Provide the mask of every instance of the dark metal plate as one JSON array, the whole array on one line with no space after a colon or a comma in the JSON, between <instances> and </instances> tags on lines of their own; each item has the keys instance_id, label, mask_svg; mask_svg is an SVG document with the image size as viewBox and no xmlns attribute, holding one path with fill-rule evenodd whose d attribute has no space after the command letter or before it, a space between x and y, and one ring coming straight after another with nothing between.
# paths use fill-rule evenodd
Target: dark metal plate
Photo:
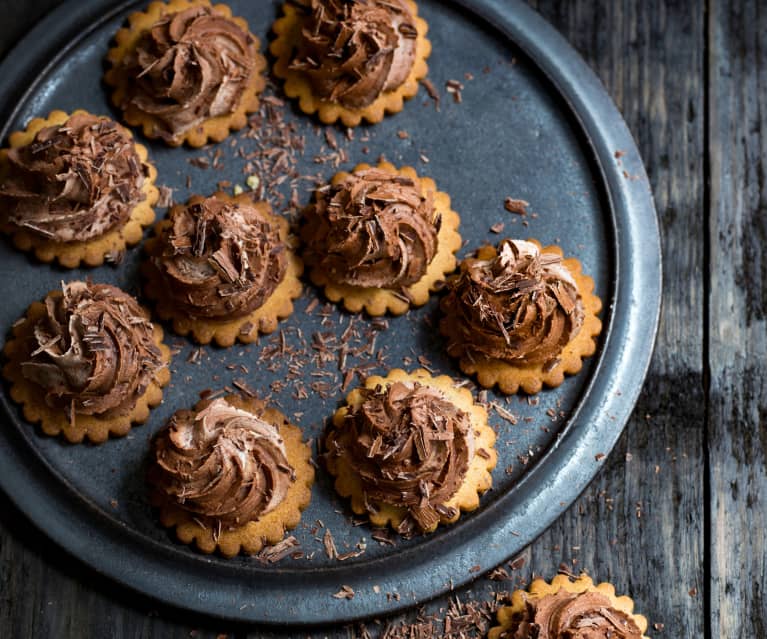
<instances>
[{"instance_id":1,"label":"dark metal plate","mask_svg":"<svg viewBox=\"0 0 767 639\"><path fill-rule=\"evenodd\" d=\"M353 142L344 141L351 165L384 154L397 165L413 165L451 194L470 248L498 239L488 227L503 220L508 235L559 243L567 254L579 256L605 304L599 350L579 374L555 390L539 393L537 407L516 396L503 405L521 418L515 427L492 414L499 435L494 487L477 511L427 537L383 547L371 540L368 526L351 526L347 503L337 499L328 478L320 471L311 504L295 534L313 559L287 560L268 568L249 558L205 557L178 543L160 525L145 500L144 465L150 439L175 409L192 405L203 388L220 388L240 376L297 417L307 436L316 438L343 395L293 400L296 379L273 391L270 382L286 379L286 367L271 372L254 363L272 337L250 347L206 348L198 364L187 361L193 345L172 335L167 340L181 351L173 360L173 382L147 424L101 446L72 446L40 435L24 421L3 390L2 400L7 418L0 432L0 485L23 512L66 550L109 577L170 604L230 619L288 625L343 621L396 611L465 582L513 555L540 534L584 489L619 436L636 400L651 355L660 303L660 253L657 223L646 175L630 134L596 77L564 40L532 10L513 0L418 1L434 46L429 76L438 88L452 78L465 83L461 105L445 94L439 114L422 91L403 112L374 127L362 127ZM101 80L102 62L111 38L129 12L144 3L128 2L115 7L107 0L72 0L46 17L0 66L1 138L54 108L112 113ZM121 266L73 272L37 263L13 249L7 241L0 244L0 324L6 332L28 305L64 280L89 276L137 292L140 249L131 250ZM396 366L414 368L416 355L425 354L438 372L460 376L425 319L435 317L433 303L396 320L376 340L386 357L377 373ZM223 171L199 170L187 161L206 152L148 144L163 183L174 188L177 202L194 192L211 193L219 179L243 184L242 163L223 142ZM303 312L318 291L308 287L293 316L283 323L289 345L303 347L295 328L300 328L306 341L315 331L346 329L352 317L333 308L328 329L317 315ZM313 163L325 140L314 120L285 109L306 136L307 149L297 169L332 176L334 167ZM265 42L279 4L274 1L231 0L232 10L248 19L253 31ZM319 518L331 530L341 553L366 538L367 551L343 563L326 559L314 523ZM507 195L528 200L538 217L528 217L529 227L501 207ZM332 598L342 584L354 588L352 601ZM551 407L565 416L554 421L546 413ZM246 363L248 375L226 367ZM341 380L331 363L333 386ZM306 385L316 367L308 363Z\"/></svg>"}]
</instances>

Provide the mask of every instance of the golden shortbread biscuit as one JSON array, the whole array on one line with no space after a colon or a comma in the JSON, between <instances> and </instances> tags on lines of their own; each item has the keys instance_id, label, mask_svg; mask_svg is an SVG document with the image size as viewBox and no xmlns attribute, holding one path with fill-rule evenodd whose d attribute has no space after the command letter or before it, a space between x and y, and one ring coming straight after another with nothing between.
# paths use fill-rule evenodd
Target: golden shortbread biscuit
<instances>
[{"instance_id":1,"label":"golden shortbread biscuit","mask_svg":"<svg viewBox=\"0 0 767 639\"><path fill-rule=\"evenodd\" d=\"M28 230L6 227L2 228L3 232L10 234L16 247L24 251L32 251L39 260L47 263L55 260L62 266L68 268L76 268L83 264L93 267L102 265L108 255L117 255L127 247L139 243L143 235L143 228L154 223L155 215L153 208L159 197L159 192L155 185L157 170L148 160L147 148L135 142L135 149L141 161L148 169L142 188L145 198L134 207L129 218L122 226L112 229L100 237L85 241L61 242L44 238ZM12 133L9 138L10 148L17 148L25 146L33 142L37 133L47 127L61 125L74 115L87 114L85 110L76 110L71 115L59 110L54 110L45 118L36 118L30 121L25 130ZM1 149L0 154L0 181L6 169L8 149ZM134 136L128 129L121 127L122 131L132 140Z\"/></svg>"},{"instance_id":2,"label":"golden shortbread biscuit","mask_svg":"<svg viewBox=\"0 0 767 639\"><path fill-rule=\"evenodd\" d=\"M238 340L243 343L254 343L260 334L268 334L277 329L278 321L289 317L293 312L293 300L301 296L302 288L300 277L303 272L303 263L295 252L297 240L290 232L288 221L281 216L273 214L267 202L254 202L247 192L234 197L222 192L216 192L213 197L254 207L263 215L279 227L280 237L288 249L288 265L283 279L262 306L243 317L229 320L220 320L208 318L193 318L175 306L172 299L166 294L164 281L152 258L159 256L163 249L160 239L163 232L170 224L168 218L156 224L154 236L148 239L144 246L148 258L140 266L145 279L145 293L156 305L157 314L163 320L172 321L173 331L182 336L190 334L197 343L207 344L214 340L219 346L229 347ZM205 201L204 196L193 196L183 207Z\"/></svg>"},{"instance_id":3,"label":"golden shortbread biscuit","mask_svg":"<svg viewBox=\"0 0 767 639\"><path fill-rule=\"evenodd\" d=\"M108 51L107 60L111 67L104 76L104 82L113 88L111 100L118 109L122 109L129 85L132 79L127 76L120 67L122 60L133 51L142 35L156 22L164 16L198 6L212 7L215 12L233 21L253 38L256 51L260 48L260 40L250 33L247 21L240 17L233 17L230 7L223 4L212 5L208 0L171 0L167 2L153 1L144 12L135 12L128 17L128 27L120 29L115 36L115 46ZM266 84L264 74L267 64L264 56L257 52L251 81L240 101L238 108L231 114L211 117L181 134L165 141L174 148L186 142L192 147L199 148L211 142L219 142L225 139L231 131L241 130L247 124L248 114L256 112L259 107L259 96ZM140 111L132 105L123 110L123 118L128 125L141 127L145 136L152 139L160 138L158 121L154 116Z\"/></svg>"},{"instance_id":4,"label":"golden shortbread biscuit","mask_svg":"<svg viewBox=\"0 0 767 639\"><path fill-rule=\"evenodd\" d=\"M418 35L415 61L406 81L396 90L383 93L372 103L362 109L353 109L323 99L313 94L311 83L302 71L289 69L295 45L299 40L303 24L301 11L287 1L283 7L283 16L274 23L273 30L276 36L270 46L271 53L277 58L273 68L274 74L285 81L284 89L287 96L298 99L299 108L305 113L310 115L317 113L320 121L326 124L333 124L339 120L347 127L358 126L363 119L372 124L382 121L386 114L395 114L403 109L405 100L413 97L417 94L420 82L428 73L427 60L431 52L431 43L426 37L428 26L425 20L417 15L418 7L414 1L407 0L411 11L416 20Z\"/></svg>"},{"instance_id":5,"label":"golden shortbread biscuit","mask_svg":"<svg viewBox=\"0 0 767 639\"><path fill-rule=\"evenodd\" d=\"M506 394L515 394L520 390L529 394L535 394L545 386L553 388L562 384L565 376L577 374L582 368L582 359L593 355L596 350L596 338L601 332L602 324L598 316L602 308L602 302L594 293L594 282L592 278L583 274L580 262L574 258L566 258L561 261L574 278L583 302L584 314L583 324L576 335L563 349L555 366L545 369L544 363L530 364L513 364L504 360L476 355L471 359L465 356L461 357L459 363L461 370L468 375L475 375L479 385L485 388L497 387L500 392ZM477 251L477 258L483 260L493 259L498 254L494 246L484 246ZM528 239L544 253L551 253L562 256L562 250L556 246L541 247L540 243L533 239ZM440 330L443 335L448 335L444 321L440 323Z\"/></svg>"},{"instance_id":6,"label":"golden shortbread biscuit","mask_svg":"<svg viewBox=\"0 0 767 639\"><path fill-rule=\"evenodd\" d=\"M460 513L472 511L479 507L479 497L492 487L491 471L497 464L497 454L494 448L496 434L487 422L487 410L475 403L469 389L455 386L455 381L447 376L433 377L428 371L421 369L408 373L401 369L392 369L385 378L378 376L368 377L363 386L368 389L373 389L380 385L385 388L396 382L415 382L436 389L449 401L468 414L474 429L475 451L484 450L483 454L474 454L462 483L454 495L443 505L456 510L453 517L442 516L439 523L446 524L455 523L460 517ZM342 497L351 498L351 507L354 513L361 515L367 514L372 526L383 527L389 525L396 530L407 514L408 509L377 501L373 502L377 511L369 513L365 506L362 485L359 477L343 457L327 456L326 460L328 471L335 476L335 489ZM337 410L333 418L333 429L328 435L328 445L333 441L335 431L343 429L348 406L358 406L363 399L359 390L354 390L346 397L346 405Z\"/></svg>"},{"instance_id":7,"label":"golden shortbread biscuit","mask_svg":"<svg viewBox=\"0 0 767 639\"><path fill-rule=\"evenodd\" d=\"M389 313L396 315L404 314L413 306L422 306L428 302L430 293L440 289L447 275L455 270L457 261L455 255L462 245L462 239L459 233L460 217L451 207L451 201L448 194L438 190L433 179L426 177L419 177L413 167L405 167L398 169L388 162L381 162L375 168L419 182L423 192L433 192L435 212L441 216L441 226L439 231L437 252L429 265L425 274L418 282L406 288L407 300L395 291L387 289L355 286L330 282L325 272L308 263L310 278L315 285L322 287L327 298L333 302L342 301L346 310L356 313L364 310L371 316L379 316ZM346 172L340 172L332 178L332 185L341 184L350 174ZM374 168L365 162L354 167L353 172Z\"/></svg>"},{"instance_id":8,"label":"golden shortbread biscuit","mask_svg":"<svg viewBox=\"0 0 767 639\"><path fill-rule=\"evenodd\" d=\"M259 519L235 528L215 530L201 522L195 515L166 500L156 491L150 491L150 502L160 510L160 521L165 527L174 528L179 540L186 544L194 544L200 551L209 554L217 550L225 557L234 557L241 552L250 555L257 553L266 545L274 544L283 539L286 531L294 528L299 524L302 512L309 505L315 472L311 460L311 450L309 445L303 441L301 428L290 423L283 413L273 408L264 408L264 403L254 398L245 398L237 396L227 396L225 400L237 408L251 412L277 428L284 442L288 461L295 472L295 479L284 499L276 508ZM195 411L203 410L210 402L205 400L195 405Z\"/></svg>"},{"instance_id":9,"label":"golden shortbread biscuit","mask_svg":"<svg viewBox=\"0 0 767 639\"><path fill-rule=\"evenodd\" d=\"M94 415L78 415L72 423L64 411L49 406L43 401L41 388L21 374L21 364L30 358L29 343L35 343L34 327L47 313L42 302L34 302L28 309L24 318L14 326L12 338L7 341L4 348L6 363L3 368L3 376L11 383L10 392L11 399L22 406L25 419L32 424L39 424L44 435L55 436L62 434L70 443L80 443L85 437L92 443L102 443L112 436L125 436L134 424L142 424L148 419L151 408L161 404L163 393L162 389L170 380L170 350L163 342L163 329L153 323L153 338L160 350L164 366L159 370L131 411L124 415L105 417ZM61 291L54 291L50 295L61 296Z\"/></svg>"}]
</instances>

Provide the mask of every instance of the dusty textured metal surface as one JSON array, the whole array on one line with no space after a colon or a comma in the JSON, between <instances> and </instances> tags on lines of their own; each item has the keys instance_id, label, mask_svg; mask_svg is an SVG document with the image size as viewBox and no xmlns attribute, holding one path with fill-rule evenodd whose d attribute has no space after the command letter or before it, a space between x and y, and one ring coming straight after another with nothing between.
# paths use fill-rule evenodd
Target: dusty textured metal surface
<instances>
[{"instance_id":1,"label":"dusty textured metal surface","mask_svg":"<svg viewBox=\"0 0 767 639\"><path fill-rule=\"evenodd\" d=\"M429 76L444 98L438 113L423 90L397 115L376 126L358 128L354 142L333 130L348 159L339 169L385 155L392 163L413 165L451 195L468 249L507 235L556 243L580 259L605 303L600 349L577 377L537 396L538 404L488 395L520 419L514 426L491 410L500 455L492 492L484 497L480 509L429 537L382 546L371 539L369 526L351 526L348 505L336 497L328 477L319 471L311 505L295 535L308 559L288 559L267 568L252 559L205 557L181 545L161 527L145 499L144 466L150 438L174 410L193 404L201 390L220 388L242 379L295 416L309 438L317 438L343 395L335 361L318 368L311 342L314 332L343 333L352 322L360 333L353 346L365 346L370 322L337 310L304 312L319 292L308 284L293 316L281 324L287 345L303 355L304 376L288 380L286 361L273 371L258 362L280 334L246 347L198 349L186 340L169 334L167 342L179 351L172 364L173 379L161 407L127 437L98 446L74 446L38 435L2 394L8 417L0 434L1 486L57 542L104 574L169 603L228 618L277 623L312 623L364 617L415 603L469 579L519 550L545 528L582 490L599 467L598 454L609 452L633 406L652 347L660 295L657 224L644 172L628 131L594 76L558 35L528 8L505 0L460 0L465 8L424 0L418 6L429 23L433 50ZM112 113L101 79L103 58L111 37L136 3L110 8L113 3L96 0L67 4L47 18L3 63L0 76L5 141L9 132L55 108ZM0 322L5 332L27 306L63 280L89 276L139 293L140 249L132 249L119 266L72 272L34 262L4 242L0 246ZM377 335L373 356L361 352L358 363L375 363L374 373L394 367L414 368L423 354L435 371L461 377L429 325L436 312L436 302L389 322ZM222 170L193 167L189 159L214 156L215 150L170 149L149 142L150 155L160 171L159 183L172 187L178 202L192 193L211 193L221 179L245 185L244 164L226 141L220 145ZM323 128L287 106L284 114L307 140L296 171L330 177L337 169L314 161L329 152ZM252 31L266 42L278 3L230 2L236 14L248 18ZM364 538L365 554L342 562L327 558L320 538L329 529L341 553L354 549ZM527 200L538 217L520 218L502 209L506 195ZM443 89L448 79L464 84L460 105ZM331 597L344 584L357 593L350 601ZM319 378L330 385L325 400L310 387ZM256 141L237 134L238 148L255 151ZM308 389L308 399L295 400L302 384ZM505 227L499 236L489 230L500 221ZM310 193L303 187L298 194L305 203ZM622 150L620 166L613 155Z\"/></svg>"}]
</instances>

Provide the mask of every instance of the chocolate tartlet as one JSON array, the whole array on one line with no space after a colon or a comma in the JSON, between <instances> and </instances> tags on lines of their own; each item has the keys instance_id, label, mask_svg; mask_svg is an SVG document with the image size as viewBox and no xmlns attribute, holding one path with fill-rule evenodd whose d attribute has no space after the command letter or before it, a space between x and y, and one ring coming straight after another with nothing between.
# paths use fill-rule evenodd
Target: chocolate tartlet
<instances>
[{"instance_id":1,"label":"chocolate tartlet","mask_svg":"<svg viewBox=\"0 0 767 639\"><path fill-rule=\"evenodd\" d=\"M241 18L234 18L226 5L211 6L207 0L172 0L168 3L152 2L144 13L134 13L129 17L130 28L120 30L116 36L117 46L109 51L108 59L113 68L105 75L106 82L115 88L112 98L115 105L123 111L125 121L134 126L142 126L146 137L161 139L173 147L186 141L197 148L211 141L221 141L233 130L241 129L247 122L246 114L258 110L258 96L266 84L261 72L265 69L265 59L258 53L260 42L249 31L247 23Z\"/></svg>"},{"instance_id":2,"label":"chocolate tartlet","mask_svg":"<svg viewBox=\"0 0 767 639\"><path fill-rule=\"evenodd\" d=\"M409 536L417 532L432 532L441 523L452 523L458 519L461 510L474 510L479 504L478 494L490 488L492 481L489 471L495 466L494 433L487 424L487 411L474 403L471 394L464 389L457 389L449 377L433 377L423 370L408 374L398 369L390 372L387 378L372 377L360 388L349 394L347 405L335 413L332 429L326 439L326 460L329 472L336 476L336 489L343 497L352 497L352 509L359 514L367 514L374 525L384 526L389 524L402 535Z\"/></svg>"},{"instance_id":3,"label":"chocolate tartlet","mask_svg":"<svg viewBox=\"0 0 767 639\"><path fill-rule=\"evenodd\" d=\"M457 214L451 210L449 196L438 191L432 179L418 177L414 170L406 167L398 171L391 164L383 163L376 168L360 164L351 174L341 173L335 176L330 184L317 190L313 203L306 208L301 233L304 246L303 257L311 269L311 277L315 284L325 287L325 293L331 301L343 300L348 311L357 312L364 308L370 315L399 314L428 301L430 291L438 289L446 274L455 269L454 253L461 246L461 239L456 230L460 221Z\"/></svg>"},{"instance_id":4,"label":"chocolate tartlet","mask_svg":"<svg viewBox=\"0 0 767 639\"><path fill-rule=\"evenodd\" d=\"M520 387L527 393L537 393L544 383L549 386L561 385L565 373L572 374L580 371L582 357L593 354L595 347L593 337L600 333L601 323L596 316L602 304L593 293L593 281L580 273L580 263L572 258L565 260L557 247L542 249L536 242L505 239L497 247L483 247L475 257L462 261L459 275L448 283L449 294L440 303L444 315L439 328L447 338L447 351L451 356L459 358L462 370L468 374L477 373L480 385L490 387L497 383L502 392L513 393Z\"/></svg>"},{"instance_id":5,"label":"chocolate tartlet","mask_svg":"<svg viewBox=\"0 0 767 639\"><path fill-rule=\"evenodd\" d=\"M513 593L511 606L501 608L497 614L501 625L490 630L488 639L642 639L648 623L643 616L633 614L633 601L627 597L616 597L613 586L607 583L595 585L589 577L583 576L574 581L560 574L550 584L538 578L531 584L529 592L518 590Z\"/></svg>"},{"instance_id":6,"label":"chocolate tartlet","mask_svg":"<svg viewBox=\"0 0 767 639\"><path fill-rule=\"evenodd\" d=\"M234 556L242 550L248 553L258 552L264 543L275 543L283 537L286 528L296 527L300 518L300 512L308 505L314 473L310 463L311 449L301 441L301 429L288 423L284 415L254 399L246 400L232 396L198 404L193 411L182 410L175 413L166 427L155 436L148 478L153 503L161 508L161 520L165 526L175 526L180 539L187 544L194 540L203 552L213 552L217 547L225 556Z\"/></svg>"},{"instance_id":7,"label":"chocolate tartlet","mask_svg":"<svg viewBox=\"0 0 767 639\"><path fill-rule=\"evenodd\" d=\"M246 342L256 340L259 333L268 333L276 328L278 320L292 314L292 300L302 292L299 278L303 265L291 250L294 240L289 234L287 220L271 214L270 206L264 202L254 203L246 193L234 198L222 193L217 193L210 197L195 196L186 204L173 206L167 219L156 225L156 236L147 242L146 249L149 258L143 267L148 279L147 294L157 301L158 314L164 319L173 319L174 330L182 335L191 332L198 342L207 343L214 339L221 345L229 346L237 339Z\"/></svg>"},{"instance_id":8,"label":"chocolate tartlet","mask_svg":"<svg viewBox=\"0 0 767 639\"><path fill-rule=\"evenodd\" d=\"M91 266L101 265L107 255L117 256L127 245L140 241L143 227L154 222L153 206L159 195L153 183L157 172L148 162L146 148L135 143L130 132L112 120L80 110L70 115L60 111L53 111L47 119L34 119L25 131L11 134L10 148L0 151L0 229L13 236L15 245L24 250L33 250L42 261L58 260L65 267L77 267L82 261Z\"/></svg>"},{"instance_id":9,"label":"chocolate tartlet","mask_svg":"<svg viewBox=\"0 0 767 639\"><path fill-rule=\"evenodd\" d=\"M419 80L425 77L428 71L426 61L432 48L426 37L427 25L417 14L417 5L410 0L304 0L284 4L284 15L273 27L277 37L271 46L272 53L278 58L274 68L276 75L285 80L285 92L290 97L299 98L300 109L309 114L317 112L324 123L332 123L340 119L347 126L356 126L363 119L373 123L381 121L386 113L402 111L404 100L417 94Z\"/></svg>"},{"instance_id":10,"label":"chocolate tartlet","mask_svg":"<svg viewBox=\"0 0 767 639\"><path fill-rule=\"evenodd\" d=\"M162 343L162 330L149 320L149 316L130 295L111 285L72 282L64 285L62 291L49 294L42 303L33 303L24 319L14 327L14 338L6 344L5 353L9 360L3 373L13 384L11 395L14 400L24 404L25 417L31 422L42 422L43 432L53 435L63 432L69 441L78 442L86 435L93 442L105 441L109 434L124 435L130 428L132 422L144 422L148 416L148 408L159 403L162 396L160 388L168 382L169 350Z\"/></svg>"}]
</instances>

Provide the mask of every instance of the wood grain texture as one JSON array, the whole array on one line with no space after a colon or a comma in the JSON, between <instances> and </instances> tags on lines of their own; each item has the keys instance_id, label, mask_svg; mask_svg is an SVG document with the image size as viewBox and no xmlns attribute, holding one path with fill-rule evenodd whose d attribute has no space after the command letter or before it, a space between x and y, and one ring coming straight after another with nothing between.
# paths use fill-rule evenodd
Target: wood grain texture
<instances>
[{"instance_id":1,"label":"wood grain texture","mask_svg":"<svg viewBox=\"0 0 767 639\"><path fill-rule=\"evenodd\" d=\"M650 178L660 221L664 260L663 303L658 339L648 379L631 421L606 466L581 499L529 550L531 567L549 577L558 562L574 557L596 579L613 581L618 591L630 594L651 625L662 622L668 631L691 637L703 637L705 579L703 562L704 508L702 472L705 410L703 368L703 228L704 192L702 159L704 136L704 2L561 2L540 0L536 6L578 50L603 81L636 138Z\"/></svg>"},{"instance_id":2,"label":"wood grain texture","mask_svg":"<svg viewBox=\"0 0 767 639\"><path fill-rule=\"evenodd\" d=\"M767 385L764 372L767 355L767 139L767 49L765 39L767 8L763 3L730 3L714 0L709 18L710 58L710 155L711 177L710 250L711 289L709 318L711 375L709 415L711 510L711 637L767 637L767 543L765 536L767 513Z\"/></svg>"}]
</instances>

